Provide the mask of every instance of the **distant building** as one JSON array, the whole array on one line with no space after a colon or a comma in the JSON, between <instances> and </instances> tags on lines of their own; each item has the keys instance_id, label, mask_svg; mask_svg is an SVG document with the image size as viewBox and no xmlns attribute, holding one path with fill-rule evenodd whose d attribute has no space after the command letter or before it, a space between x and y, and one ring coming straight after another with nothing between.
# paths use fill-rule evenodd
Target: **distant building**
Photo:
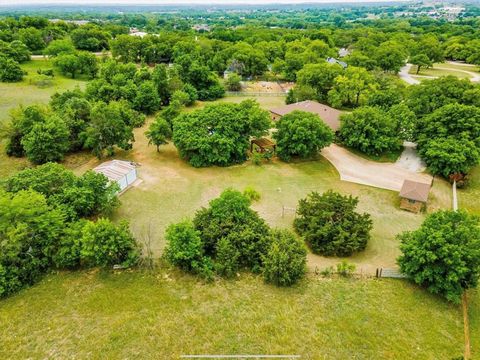
<instances>
[{"instance_id":1,"label":"distant building","mask_svg":"<svg viewBox=\"0 0 480 360\"><path fill-rule=\"evenodd\" d=\"M68 23L74 24L80 26L86 25L87 24L91 22L88 20L73 20L55 19L50 19L49 21L53 23L63 22Z\"/></svg>"},{"instance_id":2,"label":"distant building","mask_svg":"<svg viewBox=\"0 0 480 360\"><path fill-rule=\"evenodd\" d=\"M134 36L140 37L142 38L147 35L148 35L148 33L140 31L136 28L130 28L130 30L129 35Z\"/></svg>"},{"instance_id":3,"label":"distant building","mask_svg":"<svg viewBox=\"0 0 480 360\"><path fill-rule=\"evenodd\" d=\"M196 24L192 26L192 29L199 32L209 32L210 30L210 28L208 24Z\"/></svg>"},{"instance_id":4,"label":"distant building","mask_svg":"<svg viewBox=\"0 0 480 360\"><path fill-rule=\"evenodd\" d=\"M407 179L404 182L399 194L401 198L400 208L409 211L416 213L420 212L427 202L431 185L427 183L422 183Z\"/></svg>"},{"instance_id":5,"label":"distant building","mask_svg":"<svg viewBox=\"0 0 480 360\"><path fill-rule=\"evenodd\" d=\"M338 52L338 56L341 58L348 56L350 53L350 51L346 48L340 48Z\"/></svg>"},{"instance_id":6,"label":"distant building","mask_svg":"<svg viewBox=\"0 0 480 360\"><path fill-rule=\"evenodd\" d=\"M137 178L137 174L136 165L132 162L120 160L113 160L101 164L92 170L95 172L102 174L107 177L110 182L113 182L118 184L120 188L120 192L124 191L131 185L135 182Z\"/></svg>"},{"instance_id":7,"label":"distant building","mask_svg":"<svg viewBox=\"0 0 480 360\"><path fill-rule=\"evenodd\" d=\"M308 112L316 114L331 128L334 132L338 130L340 126L340 117L342 114L342 112L338 110L323 104L317 102L315 101L308 100L300 102L294 103L270 110L272 118L275 122L283 116L292 112L296 110Z\"/></svg>"},{"instance_id":8,"label":"distant building","mask_svg":"<svg viewBox=\"0 0 480 360\"><path fill-rule=\"evenodd\" d=\"M327 62L331 64L337 64L341 65L344 69L348 67L348 64L344 62L339 60L332 57L330 57L326 59Z\"/></svg>"}]
</instances>

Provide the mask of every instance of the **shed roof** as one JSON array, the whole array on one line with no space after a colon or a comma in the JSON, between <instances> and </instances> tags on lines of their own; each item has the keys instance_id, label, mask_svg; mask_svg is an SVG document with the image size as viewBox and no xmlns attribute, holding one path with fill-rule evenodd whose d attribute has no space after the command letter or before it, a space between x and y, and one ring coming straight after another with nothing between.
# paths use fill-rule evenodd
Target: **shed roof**
<instances>
[{"instance_id":1,"label":"shed roof","mask_svg":"<svg viewBox=\"0 0 480 360\"><path fill-rule=\"evenodd\" d=\"M338 110L323 104L322 104L315 101L307 100L305 101L299 102L287 105L277 108L271 110L271 112L277 115L283 116L296 110L304 111L314 113L320 116L320 117L333 131L337 131L340 126L340 117L342 114L342 112Z\"/></svg>"},{"instance_id":2,"label":"shed roof","mask_svg":"<svg viewBox=\"0 0 480 360\"><path fill-rule=\"evenodd\" d=\"M432 184L418 182L416 181L406 179L404 182L400 191L400 196L407 199L424 202L427 202L428 197L431 185Z\"/></svg>"},{"instance_id":3,"label":"shed roof","mask_svg":"<svg viewBox=\"0 0 480 360\"><path fill-rule=\"evenodd\" d=\"M128 161L118 160L110 160L112 161L105 162L93 169L96 173L100 173L104 175L111 181L117 181L125 177L129 173L137 167L134 164Z\"/></svg>"}]
</instances>

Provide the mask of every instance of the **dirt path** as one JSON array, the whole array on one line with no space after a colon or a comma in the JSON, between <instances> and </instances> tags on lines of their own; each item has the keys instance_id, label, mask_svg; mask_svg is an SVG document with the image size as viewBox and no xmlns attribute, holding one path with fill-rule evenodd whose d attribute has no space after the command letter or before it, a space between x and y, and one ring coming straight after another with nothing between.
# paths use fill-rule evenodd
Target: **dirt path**
<instances>
[{"instance_id":1,"label":"dirt path","mask_svg":"<svg viewBox=\"0 0 480 360\"><path fill-rule=\"evenodd\" d=\"M396 191L400 190L405 179L414 180L420 182L429 183L433 180L430 175L409 170L405 168L400 164L394 163L379 163L365 159L350 152L346 149L334 144L322 150L322 155L329 160L338 171L340 175L340 180Z\"/></svg>"}]
</instances>

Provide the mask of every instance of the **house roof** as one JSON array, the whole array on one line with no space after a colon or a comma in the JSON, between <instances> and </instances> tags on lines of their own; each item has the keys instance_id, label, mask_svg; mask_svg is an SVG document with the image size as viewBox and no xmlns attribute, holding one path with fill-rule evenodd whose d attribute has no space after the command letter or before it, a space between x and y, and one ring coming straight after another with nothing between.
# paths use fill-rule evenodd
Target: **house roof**
<instances>
[{"instance_id":1,"label":"house roof","mask_svg":"<svg viewBox=\"0 0 480 360\"><path fill-rule=\"evenodd\" d=\"M340 126L340 115L342 115L342 112L338 110L317 102L315 101L307 100L304 101L287 105L277 108L271 110L271 112L277 115L283 116L296 110L304 111L314 113L320 116L320 117L333 131L337 131Z\"/></svg>"},{"instance_id":2,"label":"house roof","mask_svg":"<svg viewBox=\"0 0 480 360\"><path fill-rule=\"evenodd\" d=\"M100 173L104 175L111 181L117 181L125 177L129 173L137 167L134 164L128 161L118 160L114 160L105 162L93 169L96 173Z\"/></svg>"},{"instance_id":3,"label":"house roof","mask_svg":"<svg viewBox=\"0 0 480 360\"><path fill-rule=\"evenodd\" d=\"M344 68L344 69L348 67L348 64L335 58L329 57L326 61L331 64L338 64Z\"/></svg>"},{"instance_id":4,"label":"house roof","mask_svg":"<svg viewBox=\"0 0 480 360\"><path fill-rule=\"evenodd\" d=\"M416 201L427 202L428 197L431 185L427 183L422 183L411 180L406 179L404 182L400 191L400 196L407 199Z\"/></svg>"}]
</instances>

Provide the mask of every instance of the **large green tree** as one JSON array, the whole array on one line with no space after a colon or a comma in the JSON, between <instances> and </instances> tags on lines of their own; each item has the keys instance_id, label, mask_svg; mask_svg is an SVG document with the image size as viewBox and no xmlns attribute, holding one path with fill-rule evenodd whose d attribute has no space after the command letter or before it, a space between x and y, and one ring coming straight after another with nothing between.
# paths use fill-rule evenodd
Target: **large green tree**
<instances>
[{"instance_id":1,"label":"large green tree","mask_svg":"<svg viewBox=\"0 0 480 360\"><path fill-rule=\"evenodd\" d=\"M418 139L419 153L427 164L430 170L435 174L441 174L446 177L452 174L458 173L465 174L480 161L480 109L474 106L471 106L453 103L443 106L421 120L418 126Z\"/></svg>"},{"instance_id":2,"label":"large green tree","mask_svg":"<svg viewBox=\"0 0 480 360\"><path fill-rule=\"evenodd\" d=\"M398 150L401 144L397 124L383 112L380 108L370 107L361 107L352 112L341 116L341 126L339 132L339 137L345 145L359 150L370 155L380 155L386 152Z\"/></svg>"},{"instance_id":3,"label":"large green tree","mask_svg":"<svg viewBox=\"0 0 480 360\"><path fill-rule=\"evenodd\" d=\"M183 158L196 167L216 165L225 166L246 161L250 137L263 135L270 126L270 116L265 110L261 110L257 102L247 100L239 104L227 103L209 105L203 109L181 115L175 119L173 129L173 141Z\"/></svg>"},{"instance_id":4,"label":"large green tree","mask_svg":"<svg viewBox=\"0 0 480 360\"><path fill-rule=\"evenodd\" d=\"M115 146L125 150L131 149L134 138L131 126L125 123L121 107L117 106L114 102L107 104L100 102L93 106L90 116L91 120L86 132L85 146L91 149L96 156L101 158L106 150L108 154L113 154Z\"/></svg>"},{"instance_id":5,"label":"large green tree","mask_svg":"<svg viewBox=\"0 0 480 360\"><path fill-rule=\"evenodd\" d=\"M280 158L285 161L289 161L293 157L307 158L314 156L323 148L331 144L334 135L332 130L326 125L318 115L312 113L300 111L295 111L282 117L276 124L277 131L273 135L277 143L277 151Z\"/></svg>"},{"instance_id":6,"label":"large green tree","mask_svg":"<svg viewBox=\"0 0 480 360\"><path fill-rule=\"evenodd\" d=\"M70 134L68 127L62 119L56 115L50 115L43 121L35 123L27 134L22 138L21 143L25 151L27 158L36 164L40 164L51 161L58 161L62 160L66 152L69 150L70 146L69 142Z\"/></svg>"},{"instance_id":7,"label":"large green tree","mask_svg":"<svg viewBox=\"0 0 480 360\"><path fill-rule=\"evenodd\" d=\"M441 295L450 301L458 303L463 292L467 289L476 287L480 276L480 225L479 218L462 211L439 211L429 215L418 230L402 233L399 237L401 242L400 249L402 254L398 259L401 271L416 283L426 288L430 292Z\"/></svg>"}]
</instances>

